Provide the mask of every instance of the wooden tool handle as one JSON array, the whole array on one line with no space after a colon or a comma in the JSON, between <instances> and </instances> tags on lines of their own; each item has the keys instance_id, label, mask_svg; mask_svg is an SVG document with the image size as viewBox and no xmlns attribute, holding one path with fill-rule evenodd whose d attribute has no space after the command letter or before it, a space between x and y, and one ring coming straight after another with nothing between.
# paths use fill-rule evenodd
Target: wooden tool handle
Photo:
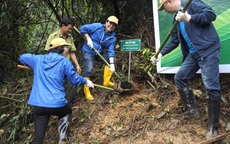
<instances>
[{"instance_id":1,"label":"wooden tool handle","mask_svg":"<svg viewBox=\"0 0 230 144\"><path fill-rule=\"evenodd\" d=\"M22 65L17 65L18 68L28 70L32 70L30 67Z\"/></svg>"}]
</instances>

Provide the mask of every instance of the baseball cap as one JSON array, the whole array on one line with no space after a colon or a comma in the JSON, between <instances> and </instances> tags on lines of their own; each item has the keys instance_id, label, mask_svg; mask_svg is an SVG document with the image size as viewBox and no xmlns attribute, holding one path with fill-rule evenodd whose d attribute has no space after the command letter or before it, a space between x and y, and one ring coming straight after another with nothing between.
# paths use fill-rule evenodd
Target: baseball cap
<instances>
[{"instance_id":1,"label":"baseball cap","mask_svg":"<svg viewBox=\"0 0 230 144\"><path fill-rule=\"evenodd\" d=\"M110 16L110 18L109 16L107 20L116 24L117 26L118 24L118 18L114 16Z\"/></svg>"}]
</instances>

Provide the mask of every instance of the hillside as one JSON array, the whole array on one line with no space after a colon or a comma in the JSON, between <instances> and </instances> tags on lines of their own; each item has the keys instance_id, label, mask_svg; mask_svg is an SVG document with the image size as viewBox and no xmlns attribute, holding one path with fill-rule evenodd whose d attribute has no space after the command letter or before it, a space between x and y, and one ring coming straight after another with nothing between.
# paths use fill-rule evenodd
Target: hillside
<instances>
[{"instance_id":1,"label":"hillside","mask_svg":"<svg viewBox=\"0 0 230 144\"><path fill-rule=\"evenodd\" d=\"M151 73L152 75L147 75L142 79L139 77L144 73L138 73L141 71L132 66L131 73L132 87L131 91L120 93L96 87L90 91L96 100L92 101L86 101L81 86L77 90L76 100L73 106L73 117L71 125L71 132L73 140L75 144L198 144L205 141L205 136L208 118L207 111L207 97L201 80L200 75L196 75L190 82L196 93L200 115L198 119L192 117L188 119L182 119L183 109L177 90L173 82L173 75ZM7 144L5 135L11 132L11 136L16 136L15 143L28 143L31 139L33 135L33 113L32 108L26 104L30 93L32 82L31 78L32 74L29 70L28 73L16 83L7 85L1 89L3 106L8 114L2 114L0 123L2 127L0 141ZM221 74L220 79L222 87L221 90L223 95L222 99L220 119L220 127L219 134L223 134L230 131L230 97L229 82L230 78L228 74ZM56 144L58 139L57 128L57 117L51 117L47 131L44 144ZM92 79L95 84L102 84L102 70L100 64L96 68L95 75ZM222 144L228 144L230 141L230 135L222 139ZM114 74L113 81L119 84L119 81ZM126 71L122 72L119 66L116 70L125 75ZM124 53L125 54L118 55L124 59L128 56ZM18 70L19 72L25 70Z\"/></svg>"},{"instance_id":2,"label":"hillside","mask_svg":"<svg viewBox=\"0 0 230 144\"><path fill-rule=\"evenodd\" d=\"M205 92L202 84L197 82L200 80L200 75L197 75L191 82L195 92L201 92L197 97L200 116L198 119L192 117L188 119L182 119L181 115L183 111L179 96L175 87L172 81L173 75L157 75L156 80L159 85L158 89L154 89L147 82L149 79L147 75L142 81L137 80L137 76L134 71L132 81L133 86L132 91L121 93L120 94L110 91L98 88L94 88L91 92L95 96L95 101L90 102L85 99L81 90L79 92L73 108L73 120L71 128L75 138L74 142L77 144L198 144L205 141L205 137L208 119L207 110L207 101ZM221 134L229 132L230 125L229 121L230 115L230 107L229 102L230 98L229 91L226 80L229 80L229 76L221 75L223 97L221 114L220 119L220 124L221 126L219 132ZM51 124L55 127L49 128L47 135L52 135L56 130L56 120ZM230 135L218 142L222 144L228 144L230 141ZM101 84L99 72L96 75L97 79L93 82ZM47 144L52 140L47 139Z\"/></svg>"}]
</instances>

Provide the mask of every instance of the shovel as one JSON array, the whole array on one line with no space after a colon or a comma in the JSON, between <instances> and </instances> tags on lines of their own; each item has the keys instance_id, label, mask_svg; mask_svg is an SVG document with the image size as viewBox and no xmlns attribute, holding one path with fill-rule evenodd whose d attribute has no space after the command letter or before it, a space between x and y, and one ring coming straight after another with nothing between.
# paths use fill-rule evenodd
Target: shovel
<instances>
[{"instance_id":1,"label":"shovel","mask_svg":"<svg viewBox=\"0 0 230 144\"><path fill-rule=\"evenodd\" d=\"M94 84L95 87L97 87L105 89L112 91L114 91L120 93L126 91L130 91L130 89L126 89L118 90L120 89L115 89L101 85L97 84ZM29 66L19 65L17 65L18 68L28 70L32 70Z\"/></svg>"},{"instance_id":2,"label":"shovel","mask_svg":"<svg viewBox=\"0 0 230 144\"><path fill-rule=\"evenodd\" d=\"M154 56L156 58L157 58L160 52L163 48L171 35L173 31L179 22L180 21L175 21L169 32L166 36L160 47ZM187 0L187 1L182 10L182 12L185 12L192 1L193 0ZM144 72L145 72L145 74L150 70L151 66L151 65L152 64L148 65ZM145 75L144 75L140 78L142 79Z\"/></svg>"},{"instance_id":3,"label":"shovel","mask_svg":"<svg viewBox=\"0 0 230 144\"><path fill-rule=\"evenodd\" d=\"M121 77L120 77L116 71L114 71L115 75L118 77L121 82L121 88L126 89L131 89L132 88L132 84L127 81L123 81ZM103 56L93 47L91 47L95 52L99 57L100 55L100 57L106 64L106 65L110 67L109 63L105 60ZM81 35L80 31L75 27L74 26L75 31L76 31ZM82 37L85 39L85 38L83 35Z\"/></svg>"}]
</instances>

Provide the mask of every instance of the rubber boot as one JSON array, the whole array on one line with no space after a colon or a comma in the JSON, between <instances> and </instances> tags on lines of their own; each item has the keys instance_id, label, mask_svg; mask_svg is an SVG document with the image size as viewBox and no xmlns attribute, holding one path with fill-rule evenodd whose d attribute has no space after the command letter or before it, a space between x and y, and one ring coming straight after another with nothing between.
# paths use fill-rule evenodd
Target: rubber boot
<instances>
[{"instance_id":1,"label":"rubber boot","mask_svg":"<svg viewBox=\"0 0 230 144\"><path fill-rule=\"evenodd\" d=\"M199 116L199 112L198 112L196 99L191 88L189 87L185 87L187 88L181 89L179 91L180 96L185 108L185 112L182 116L184 117L182 118L186 118L190 116L194 116L198 118Z\"/></svg>"},{"instance_id":2,"label":"rubber boot","mask_svg":"<svg viewBox=\"0 0 230 144\"><path fill-rule=\"evenodd\" d=\"M217 131L219 127L219 122L220 106L220 100L211 100L209 99L208 117L209 119L207 134L206 135L206 139L211 139L213 137L217 135Z\"/></svg>"},{"instance_id":3,"label":"rubber boot","mask_svg":"<svg viewBox=\"0 0 230 144\"><path fill-rule=\"evenodd\" d=\"M114 83L110 81L110 77L111 78L113 73L109 70L109 66L105 66L104 69L104 78L103 76L104 80L103 85L106 86L110 86L111 87L115 85Z\"/></svg>"},{"instance_id":4,"label":"rubber boot","mask_svg":"<svg viewBox=\"0 0 230 144\"><path fill-rule=\"evenodd\" d=\"M68 142L68 133L71 120L71 114L69 114L63 117L58 120L58 128L59 140L59 144L64 144Z\"/></svg>"},{"instance_id":5,"label":"rubber boot","mask_svg":"<svg viewBox=\"0 0 230 144\"><path fill-rule=\"evenodd\" d=\"M88 88L85 84L84 86L85 99L86 98L88 100L94 100L93 96L91 95L89 87ZM88 77L84 77L88 80L90 80L90 78Z\"/></svg>"}]
</instances>

